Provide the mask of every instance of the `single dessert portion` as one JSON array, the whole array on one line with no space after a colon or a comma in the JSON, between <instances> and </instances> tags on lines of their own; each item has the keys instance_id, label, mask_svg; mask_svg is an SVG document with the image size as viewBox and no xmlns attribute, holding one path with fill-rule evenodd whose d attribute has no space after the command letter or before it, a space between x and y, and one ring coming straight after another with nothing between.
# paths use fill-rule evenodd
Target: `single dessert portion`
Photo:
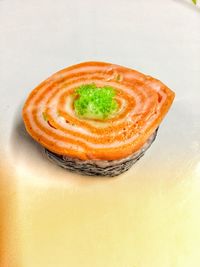
<instances>
[{"instance_id":1,"label":"single dessert portion","mask_svg":"<svg viewBox=\"0 0 200 267\"><path fill-rule=\"evenodd\" d=\"M158 80L134 70L114 64L101 62L85 62L64 69L54 74L34 89L28 97L24 105L22 114L26 129L31 136L45 148L46 154L50 160L55 162L60 166L66 169L87 175L110 176L116 176L128 170L144 153L150 146L155 139L158 127L168 111L173 101L175 94L166 86Z\"/></svg>"}]
</instances>

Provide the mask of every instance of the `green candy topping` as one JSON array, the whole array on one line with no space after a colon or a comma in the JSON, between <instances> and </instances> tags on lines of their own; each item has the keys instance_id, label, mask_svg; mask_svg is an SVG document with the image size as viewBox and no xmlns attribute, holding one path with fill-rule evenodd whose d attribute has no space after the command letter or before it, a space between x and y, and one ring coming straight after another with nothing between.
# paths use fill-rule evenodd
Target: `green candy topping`
<instances>
[{"instance_id":1,"label":"green candy topping","mask_svg":"<svg viewBox=\"0 0 200 267\"><path fill-rule=\"evenodd\" d=\"M93 83L92 84L88 84L82 85L75 90L75 96L77 97L74 102L74 106L76 115L79 117L87 119L98 119L103 120L108 118L112 116L118 109L118 104L114 97L115 97L116 93L113 87L110 86L98 87Z\"/></svg>"}]
</instances>

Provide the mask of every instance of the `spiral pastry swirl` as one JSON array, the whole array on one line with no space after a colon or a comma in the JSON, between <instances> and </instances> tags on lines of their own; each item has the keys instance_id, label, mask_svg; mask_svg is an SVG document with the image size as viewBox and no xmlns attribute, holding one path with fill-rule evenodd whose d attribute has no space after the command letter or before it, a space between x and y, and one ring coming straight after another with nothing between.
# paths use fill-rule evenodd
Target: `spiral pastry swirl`
<instances>
[{"instance_id":1,"label":"spiral pastry swirl","mask_svg":"<svg viewBox=\"0 0 200 267\"><path fill-rule=\"evenodd\" d=\"M85 160L91 159L108 160L118 160L126 157L138 151L156 130L172 104L174 97L174 93L160 81L137 71L121 66L108 63L98 62L85 62L64 69L54 74L34 89L30 94L23 108L23 117L27 131L36 141L49 150L57 154ZM119 107L115 115L105 120L98 120L84 119L77 116L74 109L74 93L75 89L82 85L92 83L99 87L110 86L115 89L116 94L115 97Z\"/></svg>"}]
</instances>

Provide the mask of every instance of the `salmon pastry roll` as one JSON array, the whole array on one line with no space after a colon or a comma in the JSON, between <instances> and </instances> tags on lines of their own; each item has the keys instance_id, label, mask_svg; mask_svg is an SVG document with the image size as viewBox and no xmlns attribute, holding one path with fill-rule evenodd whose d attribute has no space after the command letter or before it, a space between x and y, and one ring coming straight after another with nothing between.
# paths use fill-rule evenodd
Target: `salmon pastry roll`
<instances>
[{"instance_id":1,"label":"salmon pastry roll","mask_svg":"<svg viewBox=\"0 0 200 267\"><path fill-rule=\"evenodd\" d=\"M144 153L150 146L155 139L158 127L168 111L174 99L174 93L160 81L156 79L131 69L110 63L96 62L85 62L64 69L54 74L34 89L28 97L23 108L23 118L26 129L31 136L45 148L46 154L50 160L55 162L60 166L66 169L87 175L108 176L116 176L128 170Z\"/></svg>"}]
</instances>

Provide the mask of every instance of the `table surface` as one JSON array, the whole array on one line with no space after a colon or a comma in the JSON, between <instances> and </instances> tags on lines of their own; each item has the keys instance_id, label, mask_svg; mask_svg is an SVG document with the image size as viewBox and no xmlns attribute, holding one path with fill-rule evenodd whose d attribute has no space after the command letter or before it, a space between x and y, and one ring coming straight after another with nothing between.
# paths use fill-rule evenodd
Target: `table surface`
<instances>
[{"instance_id":1,"label":"table surface","mask_svg":"<svg viewBox=\"0 0 200 267\"><path fill-rule=\"evenodd\" d=\"M200 86L200 7L194 5L188 0L149 1L141 0L100 0L73 0L33 0L0 0L0 130L0 240L0 266L41 267L87 266L140 267L177 267L200 266L200 227ZM155 142L143 158L126 173L116 178L83 177L65 171L47 161L42 150L25 132L21 116L21 110L26 97L33 88L53 73L67 66L90 60L110 62L136 69L159 79L176 93L174 104L160 128Z\"/></svg>"}]
</instances>

